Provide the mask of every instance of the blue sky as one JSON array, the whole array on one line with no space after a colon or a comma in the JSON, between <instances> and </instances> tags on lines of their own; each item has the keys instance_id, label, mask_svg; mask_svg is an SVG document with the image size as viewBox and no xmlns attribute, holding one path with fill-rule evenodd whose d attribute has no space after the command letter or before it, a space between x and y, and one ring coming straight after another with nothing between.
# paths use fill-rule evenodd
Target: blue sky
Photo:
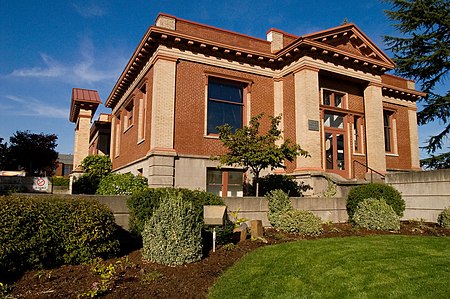
<instances>
[{"instance_id":1,"label":"blue sky","mask_svg":"<svg viewBox=\"0 0 450 299\"><path fill-rule=\"evenodd\" d=\"M382 35L396 35L390 22L384 14L387 4L377 0L362 0L331 1L327 0L303 1L234 1L199 0L195 1L105 0L40 1L30 0L19 1L3 0L0 11L0 136L7 140L16 130L29 130L36 133L54 133L58 135L58 152L63 153L73 153L73 124L68 121L72 87L78 87L98 90L102 101L106 100L117 79L148 27L153 24L158 13L163 12L182 18L258 37L265 38L266 31L273 27L298 35L309 33L340 25L345 18L354 23L384 51ZM419 138L421 143L441 129L439 123L419 128ZM106 108L100 107L97 112L110 112Z\"/></svg>"}]
</instances>

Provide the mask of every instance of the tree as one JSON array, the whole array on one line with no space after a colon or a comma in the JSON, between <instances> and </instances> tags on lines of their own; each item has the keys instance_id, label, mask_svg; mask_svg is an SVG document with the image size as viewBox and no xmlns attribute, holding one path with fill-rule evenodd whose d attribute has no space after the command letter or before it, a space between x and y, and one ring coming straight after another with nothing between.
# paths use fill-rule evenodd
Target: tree
<instances>
[{"instance_id":1,"label":"tree","mask_svg":"<svg viewBox=\"0 0 450 299\"><path fill-rule=\"evenodd\" d=\"M109 156L103 155L91 155L84 158L81 163L81 167L84 172L84 174L78 178L73 182L72 189L73 194L95 194L97 190L102 179L110 173L112 168L112 164Z\"/></svg>"},{"instance_id":2,"label":"tree","mask_svg":"<svg viewBox=\"0 0 450 299\"><path fill-rule=\"evenodd\" d=\"M393 25L404 36L400 37L384 36L388 47L394 54L394 60L397 65L397 74L414 79L421 85L421 89L428 95L421 100L425 106L418 114L418 124L423 125L439 119L443 124L443 130L436 135L429 138L424 148L430 154L441 150L450 133L450 93L448 89L444 95L437 94L436 88L448 78L450 66L450 2L446 0L384 0L392 5L392 9L386 12L390 19L398 23ZM444 153L422 160L421 164L428 168L450 168L450 153Z\"/></svg>"},{"instance_id":3,"label":"tree","mask_svg":"<svg viewBox=\"0 0 450 299\"><path fill-rule=\"evenodd\" d=\"M251 118L249 125L237 130L233 133L232 127L227 124L218 127L219 137L223 144L228 149L228 153L221 155L217 158L222 165L238 166L243 167L245 171L250 170L254 177L256 184L256 195L259 196L259 186L258 179L262 170L269 167L272 170L276 168L285 168L284 161L286 160L292 162L298 155L308 156L307 152L301 149L300 145L292 144L289 140L285 140L279 145L276 144L278 140L282 139L282 133L278 128L281 119L281 115L275 117L269 116L271 126L266 134L260 134L260 121L263 115L262 113Z\"/></svg>"},{"instance_id":4,"label":"tree","mask_svg":"<svg viewBox=\"0 0 450 299\"><path fill-rule=\"evenodd\" d=\"M7 165L8 157L7 159L8 151L8 147L6 141L4 144L3 141L4 139L0 137L0 170L5 170L9 167Z\"/></svg>"},{"instance_id":5,"label":"tree","mask_svg":"<svg viewBox=\"0 0 450 299\"><path fill-rule=\"evenodd\" d=\"M56 141L58 137L54 134L46 134L42 133L38 134L32 133L28 131L17 131L14 135L10 137L9 147L7 153L8 160L13 171L14 170L25 170L28 175L51 175L54 171L55 165L59 154L55 151L57 145Z\"/></svg>"}]
</instances>

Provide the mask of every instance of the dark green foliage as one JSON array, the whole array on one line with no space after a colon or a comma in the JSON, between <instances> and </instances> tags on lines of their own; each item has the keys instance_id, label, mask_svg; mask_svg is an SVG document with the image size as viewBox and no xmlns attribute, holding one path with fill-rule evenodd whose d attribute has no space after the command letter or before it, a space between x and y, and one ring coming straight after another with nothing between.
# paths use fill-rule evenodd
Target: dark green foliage
<instances>
[{"instance_id":1,"label":"dark green foliage","mask_svg":"<svg viewBox=\"0 0 450 299\"><path fill-rule=\"evenodd\" d=\"M277 189L279 190L274 190L270 192L265 196L268 201L268 219L271 224L274 225L273 221L277 214L284 212L293 210L292 204L290 200L289 195L282 190Z\"/></svg>"},{"instance_id":2,"label":"dark green foliage","mask_svg":"<svg viewBox=\"0 0 450 299\"><path fill-rule=\"evenodd\" d=\"M295 144L291 144L290 140L285 139L282 144L277 145L277 141L282 139L282 131L277 128L281 120L281 115L276 117L269 116L270 124L269 128L266 134L260 133L260 122L263 115L262 113L251 118L250 125L235 130L227 124L218 127L219 134L219 138L223 144L228 150L226 154L216 157L222 165L237 166L243 167L245 171L250 170L254 176L256 184L256 193L258 197L258 181L260 173L263 169L285 168L284 161L293 161L298 155L307 156L307 152L301 149L300 145Z\"/></svg>"},{"instance_id":3,"label":"dark green foliage","mask_svg":"<svg viewBox=\"0 0 450 299\"><path fill-rule=\"evenodd\" d=\"M171 195L181 195L183 200L192 202L194 204L193 208L195 212L199 214L203 222L203 205L224 205L223 199L211 193L197 190L166 188L151 188L134 194L127 200L127 204L130 210L130 230L139 236L141 235L145 222L151 217L153 212L159 205L161 198Z\"/></svg>"},{"instance_id":4,"label":"dark green foliage","mask_svg":"<svg viewBox=\"0 0 450 299\"><path fill-rule=\"evenodd\" d=\"M132 195L133 193L141 191L147 189L148 185L147 178L140 176L134 176L132 173L118 174L113 173L103 177L100 182L96 191L96 194L103 195Z\"/></svg>"},{"instance_id":5,"label":"dark green foliage","mask_svg":"<svg viewBox=\"0 0 450 299\"><path fill-rule=\"evenodd\" d=\"M69 186L69 183L70 179L68 178L63 177L59 176L55 176L52 178L52 182L53 186Z\"/></svg>"},{"instance_id":6,"label":"dark green foliage","mask_svg":"<svg viewBox=\"0 0 450 299\"><path fill-rule=\"evenodd\" d=\"M402 198L400 193L396 189L391 186L385 184L379 183L371 183L369 184L363 185L353 188L349 193L347 201L347 212L349 216L350 221L352 221L354 213L355 213L359 203L365 199L372 198L380 200L382 198L391 206L398 216L402 216L405 209L405 202Z\"/></svg>"},{"instance_id":7,"label":"dark green foliage","mask_svg":"<svg viewBox=\"0 0 450 299\"><path fill-rule=\"evenodd\" d=\"M11 274L18 273L27 269L57 266L63 264L75 264L85 262L97 257L107 258L115 255L119 249L119 242L115 239L117 228L112 212L105 206L89 199L67 199L41 196L39 197L8 196L0 198L0 273Z\"/></svg>"},{"instance_id":8,"label":"dark green foliage","mask_svg":"<svg viewBox=\"0 0 450 299\"><path fill-rule=\"evenodd\" d=\"M170 194L166 193L161 199L159 206L154 212L151 218L146 223L142 234L143 240L143 258L150 260L157 263L168 265L179 265L199 261L202 256L202 235L201 237L202 224L200 220L200 214L196 212L193 202L186 201L182 198L182 194Z\"/></svg>"},{"instance_id":9,"label":"dark green foliage","mask_svg":"<svg viewBox=\"0 0 450 299\"><path fill-rule=\"evenodd\" d=\"M439 94L437 90L440 85L444 86L449 74L450 66L450 1L446 0L385 0L392 5L392 9L387 11L388 17L396 23L394 25L401 35L400 37L385 36L385 40L389 48L394 54L394 60L397 66L396 70L398 74L415 80L428 95L421 100L424 107L418 114L418 123L423 125L437 120L441 121L442 131L428 139L425 148L430 154L442 149L450 133L450 92L447 87L443 94ZM438 155L422 161L422 165L428 168L450 168L449 152L444 156Z\"/></svg>"},{"instance_id":10,"label":"dark green foliage","mask_svg":"<svg viewBox=\"0 0 450 299\"><path fill-rule=\"evenodd\" d=\"M311 189L310 185L306 185L302 182L298 183L293 176L273 174L268 175L263 177L258 180L259 184L259 196L266 196L267 193L274 190L279 189L283 191L292 197L301 197L304 191ZM247 184L247 195L252 196L256 196L256 186L253 184Z\"/></svg>"},{"instance_id":11,"label":"dark green foliage","mask_svg":"<svg viewBox=\"0 0 450 299\"><path fill-rule=\"evenodd\" d=\"M428 169L443 169L450 168L450 152L447 153L445 153L437 155L431 155L429 156L431 157L420 160L420 165Z\"/></svg>"},{"instance_id":12,"label":"dark green foliage","mask_svg":"<svg viewBox=\"0 0 450 299\"><path fill-rule=\"evenodd\" d=\"M353 220L356 226L367 229L376 230L400 230L400 219L399 217L390 205L388 205L384 199L376 199L370 198L364 200L358 204L356 211L353 216Z\"/></svg>"},{"instance_id":13,"label":"dark green foliage","mask_svg":"<svg viewBox=\"0 0 450 299\"><path fill-rule=\"evenodd\" d=\"M437 222L441 227L448 228L450 229L450 206L446 208L438 215Z\"/></svg>"},{"instance_id":14,"label":"dark green foliage","mask_svg":"<svg viewBox=\"0 0 450 299\"><path fill-rule=\"evenodd\" d=\"M54 171L58 154L55 150L56 146L57 146L56 141L58 137L54 134L37 134L26 131L17 131L10 139L9 145L3 144L0 140L0 169L7 170L25 170L28 176L39 175L46 175L50 176Z\"/></svg>"},{"instance_id":15,"label":"dark green foliage","mask_svg":"<svg viewBox=\"0 0 450 299\"><path fill-rule=\"evenodd\" d=\"M96 194L99 185L102 178L110 174L112 168L112 164L109 156L101 155L91 155L86 157L85 157L81 163L81 167L84 172L84 174L76 179L73 183L72 188L72 194Z\"/></svg>"}]
</instances>

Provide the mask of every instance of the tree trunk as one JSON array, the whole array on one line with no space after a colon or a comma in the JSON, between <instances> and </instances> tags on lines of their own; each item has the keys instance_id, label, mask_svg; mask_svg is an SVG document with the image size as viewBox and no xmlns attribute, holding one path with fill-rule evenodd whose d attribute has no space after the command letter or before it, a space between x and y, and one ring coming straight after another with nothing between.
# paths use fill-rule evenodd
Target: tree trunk
<instances>
[{"instance_id":1,"label":"tree trunk","mask_svg":"<svg viewBox=\"0 0 450 299\"><path fill-rule=\"evenodd\" d=\"M256 185L256 191L255 193L256 197L259 197L259 173L257 173L256 175L255 173L255 178L254 178Z\"/></svg>"}]
</instances>

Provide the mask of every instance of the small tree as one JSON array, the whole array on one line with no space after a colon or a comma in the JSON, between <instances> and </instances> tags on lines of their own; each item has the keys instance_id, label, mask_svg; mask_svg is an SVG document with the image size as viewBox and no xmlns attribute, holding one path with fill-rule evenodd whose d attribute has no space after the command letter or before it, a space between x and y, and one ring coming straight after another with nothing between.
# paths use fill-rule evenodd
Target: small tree
<instances>
[{"instance_id":1,"label":"small tree","mask_svg":"<svg viewBox=\"0 0 450 299\"><path fill-rule=\"evenodd\" d=\"M73 187L73 194L95 194L98 188L101 179L107 176L111 172L112 166L109 156L103 155L92 155L84 158L81 163L81 168L85 173L74 182Z\"/></svg>"},{"instance_id":2,"label":"small tree","mask_svg":"<svg viewBox=\"0 0 450 299\"><path fill-rule=\"evenodd\" d=\"M269 167L272 170L276 168L285 168L284 161L286 160L291 162L298 156L308 156L307 152L301 149L300 145L295 144L291 144L290 140L286 139L278 146L277 141L283 138L282 131L277 128L281 120L281 115L275 117L269 116L271 124L267 134L260 134L260 121L263 115L262 113L251 118L249 126L245 126L241 129L237 129L233 132L232 127L227 124L218 127L219 137L223 144L228 149L228 153L221 155L217 158L222 165L239 166L244 167L245 172L250 169L256 183L256 196L259 196L259 186L258 179L262 170Z\"/></svg>"}]
</instances>

